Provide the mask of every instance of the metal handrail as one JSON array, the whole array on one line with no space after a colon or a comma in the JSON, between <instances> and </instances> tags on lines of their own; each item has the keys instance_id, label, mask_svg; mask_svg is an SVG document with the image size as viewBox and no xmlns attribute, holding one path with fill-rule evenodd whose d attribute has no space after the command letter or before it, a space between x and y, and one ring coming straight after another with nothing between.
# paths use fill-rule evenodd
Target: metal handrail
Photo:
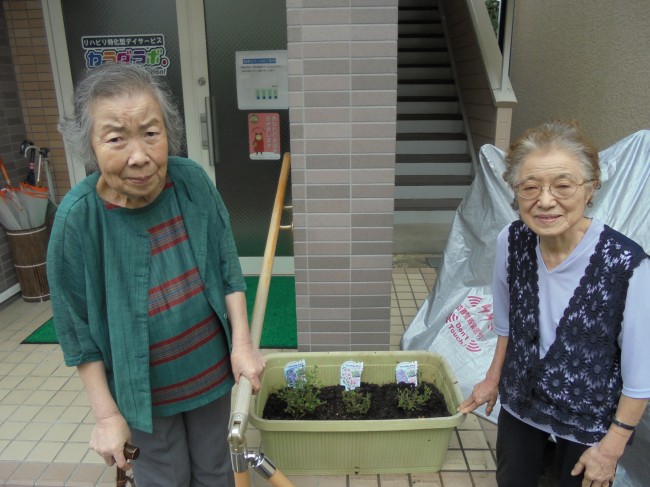
<instances>
[{"instance_id":1,"label":"metal handrail","mask_svg":"<svg viewBox=\"0 0 650 487\"><path fill-rule=\"evenodd\" d=\"M240 376L234 407L232 411L228 439L230 445L232 466L235 474L235 480L237 487L245 487L250 485L250 480L248 466L252 465L255 470L277 487L293 487L292 483L260 452L248 451L245 435L248 423L248 414L252 392L252 384L246 377ZM285 153L282 163L264 254L252 315L250 322L252 343L255 347L259 346L261 337L272 271L288 179L291 160L290 153Z\"/></svg>"}]
</instances>

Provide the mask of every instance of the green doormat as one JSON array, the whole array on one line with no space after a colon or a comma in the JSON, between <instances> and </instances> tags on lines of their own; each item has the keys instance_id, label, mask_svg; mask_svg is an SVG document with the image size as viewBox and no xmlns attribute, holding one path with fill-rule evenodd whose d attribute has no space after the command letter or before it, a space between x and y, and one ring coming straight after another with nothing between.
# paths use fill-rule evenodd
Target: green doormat
<instances>
[{"instance_id":1,"label":"green doormat","mask_svg":"<svg viewBox=\"0 0 650 487\"><path fill-rule=\"evenodd\" d=\"M264 323L261 339L260 348L297 348L297 330L295 284L294 276L272 276L270 284ZM53 319L51 318L23 341L24 344L49 344L58 343L53 324ZM259 279L257 276L245 276L247 288L246 297L249 320L252 316L253 307Z\"/></svg>"}]
</instances>

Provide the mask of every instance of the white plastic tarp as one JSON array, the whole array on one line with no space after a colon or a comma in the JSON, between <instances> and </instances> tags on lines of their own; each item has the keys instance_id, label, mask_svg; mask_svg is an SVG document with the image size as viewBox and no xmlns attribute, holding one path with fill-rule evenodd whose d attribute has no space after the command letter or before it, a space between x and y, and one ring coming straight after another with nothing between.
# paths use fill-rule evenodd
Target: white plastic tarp
<instances>
[{"instance_id":1,"label":"white plastic tarp","mask_svg":"<svg viewBox=\"0 0 650 487\"><path fill-rule=\"evenodd\" d=\"M496 238L505 225L519 217L510 205L513 199L513 192L501 178L505 170L504 153L494 146L486 145L479 152L480 163L474 182L456 212L435 286L404 334L401 347L406 350L428 350L445 356L455 373L464 396L469 395L474 384L483 379L492 359L497 338L492 329L492 302L491 287ZM588 216L596 217L639 243L648 252L650 244L650 131L643 130L626 137L600 153L602 186L595 194L593 207L587 211ZM639 471L640 465L626 464L625 459L632 457L636 448L634 444L622 460L616 485L642 485L625 482ZM645 455L650 447L650 412L646 411L645 417L637 431L635 443L645 445ZM499 404L489 419L497 420ZM484 406L476 412L485 417ZM650 473L648 467L644 466L646 480Z\"/></svg>"}]
</instances>

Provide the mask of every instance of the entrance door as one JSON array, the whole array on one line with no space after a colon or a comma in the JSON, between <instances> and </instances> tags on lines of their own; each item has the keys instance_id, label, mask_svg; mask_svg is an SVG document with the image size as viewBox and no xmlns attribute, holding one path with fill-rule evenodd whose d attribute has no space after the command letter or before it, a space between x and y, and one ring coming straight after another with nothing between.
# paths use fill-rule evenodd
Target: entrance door
<instances>
[{"instance_id":1,"label":"entrance door","mask_svg":"<svg viewBox=\"0 0 650 487\"><path fill-rule=\"evenodd\" d=\"M64 0L45 0L44 7L55 57L53 64L61 103L66 114L71 112L72 88L85 69L102 62L143 60L166 78L185 115L187 150L185 155L201 164L217 186L229 211L242 266L247 274L259 274L282 160L254 159L250 152L250 118L258 112L251 110L240 110L237 103L236 52L286 50L286 4L279 0L205 0L171 0ZM292 240L289 232L280 232L273 273L293 274ZM289 152L289 125L287 108L261 111L259 115L270 113L279 121L279 153ZM73 185L84 177L83 161L73 161L70 170Z\"/></svg>"}]
</instances>

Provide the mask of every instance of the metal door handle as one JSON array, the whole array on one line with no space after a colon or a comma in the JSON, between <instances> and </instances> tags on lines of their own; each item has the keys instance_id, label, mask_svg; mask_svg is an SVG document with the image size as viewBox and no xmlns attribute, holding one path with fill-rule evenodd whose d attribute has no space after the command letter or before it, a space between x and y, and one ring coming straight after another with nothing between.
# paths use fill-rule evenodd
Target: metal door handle
<instances>
[{"instance_id":1,"label":"metal door handle","mask_svg":"<svg viewBox=\"0 0 650 487\"><path fill-rule=\"evenodd\" d=\"M211 109L210 97L205 97L204 104L205 112L200 115L201 137L203 149L207 149L209 153L209 162L210 166L215 166L215 159L212 128Z\"/></svg>"}]
</instances>

